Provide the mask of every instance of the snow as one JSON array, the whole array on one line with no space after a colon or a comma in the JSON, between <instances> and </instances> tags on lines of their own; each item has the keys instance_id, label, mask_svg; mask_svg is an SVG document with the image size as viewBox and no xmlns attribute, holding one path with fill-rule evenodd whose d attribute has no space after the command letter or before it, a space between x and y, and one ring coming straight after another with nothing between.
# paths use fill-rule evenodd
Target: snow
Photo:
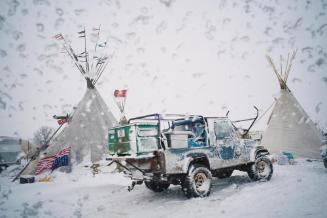
<instances>
[{"instance_id":1,"label":"snow","mask_svg":"<svg viewBox=\"0 0 327 218\"><path fill-rule=\"evenodd\" d=\"M89 167L85 167L84 163L76 167L70 175L56 171L53 175L53 180L49 182L41 182L23 185L10 182L10 174L6 171L0 175L0 217L7 217L143 217L226 217L230 218L237 217L253 218L260 217L298 217L311 217L320 218L327 217L326 207L327 185L327 172L321 161L313 161L309 162L303 159L297 159L295 165L274 165L274 174L270 182L251 182L245 173L235 171L230 179L213 179L211 195L207 198L187 199L183 194L179 186L171 186L167 191L160 193L154 193L142 186L137 186L130 193L126 190L131 181L119 173L109 173L109 169L102 167L100 173L93 176Z\"/></svg>"},{"instance_id":2,"label":"snow","mask_svg":"<svg viewBox=\"0 0 327 218\"><path fill-rule=\"evenodd\" d=\"M65 114L80 101L86 88L84 79L67 56L61 53L61 47L52 36L62 33L78 52L83 50L83 42L77 36L77 32L85 27L92 41L92 28L101 26L103 37L107 37L110 63L100 79L97 87L109 108L118 117L120 113L114 102L113 89L129 89L126 107L126 117L132 117L156 112L163 113L183 113L220 116L230 110L234 120L252 115L252 105L257 105L260 111L265 111L273 101L272 95L279 91L278 82L264 56L269 53L278 63L281 54L286 58L288 52L299 49L290 76L288 85L312 120L326 129L327 125L326 83L327 56L326 49L326 1L293 0L287 1L259 1L171 0L151 1L143 0L131 2L127 0L63 1L35 0L8 0L0 2L0 110L0 118L4 125L0 126L0 135L17 135L24 138L32 136L34 131L42 125L56 126L56 122L51 118L53 114ZM265 128L266 120L262 118L262 124L257 129ZM88 45L90 52L94 49L91 41Z\"/></svg>"}]
</instances>

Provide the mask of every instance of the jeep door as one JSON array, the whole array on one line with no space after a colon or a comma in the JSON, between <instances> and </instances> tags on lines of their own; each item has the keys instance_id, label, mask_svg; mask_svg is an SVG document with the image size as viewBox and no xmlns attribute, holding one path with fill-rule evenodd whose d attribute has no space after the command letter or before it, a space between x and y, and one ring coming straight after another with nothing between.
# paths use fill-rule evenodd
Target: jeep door
<instances>
[{"instance_id":1,"label":"jeep door","mask_svg":"<svg viewBox=\"0 0 327 218\"><path fill-rule=\"evenodd\" d=\"M226 118L216 118L208 120L209 131L211 146L215 147L216 158L212 161L215 166L214 168L221 167L225 167L237 165L246 162L247 157L244 153L244 145L239 138L235 129L230 120Z\"/></svg>"},{"instance_id":2,"label":"jeep door","mask_svg":"<svg viewBox=\"0 0 327 218\"><path fill-rule=\"evenodd\" d=\"M164 139L166 146L165 152L166 164L166 174L175 174L186 173L188 169L189 164L192 160L192 157L197 154L205 155L207 153L209 154L210 149L208 145L207 133L204 127L204 134L199 134L202 132L198 129L189 129L187 130L183 129L173 130L164 134L165 135Z\"/></svg>"}]
</instances>

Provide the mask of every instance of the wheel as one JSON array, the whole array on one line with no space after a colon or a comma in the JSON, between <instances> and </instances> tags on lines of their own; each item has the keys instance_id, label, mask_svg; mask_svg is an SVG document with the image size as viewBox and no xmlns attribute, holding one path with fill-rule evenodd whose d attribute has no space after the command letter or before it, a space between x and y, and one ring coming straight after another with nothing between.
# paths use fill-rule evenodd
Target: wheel
<instances>
[{"instance_id":1,"label":"wheel","mask_svg":"<svg viewBox=\"0 0 327 218\"><path fill-rule=\"evenodd\" d=\"M326 169L327 167L327 159L324 159L324 165Z\"/></svg>"},{"instance_id":2,"label":"wheel","mask_svg":"<svg viewBox=\"0 0 327 218\"><path fill-rule=\"evenodd\" d=\"M168 189L170 185L169 183L165 183L152 181L145 181L145 186L149 189L155 192L161 192Z\"/></svg>"},{"instance_id":3,"label":"wheel","mask_svg":"<svg viewBox=\"0 0 327 218\"><path fill-rule=\"evenodd\" d=\"M185 196L189 198L196 197L205 197L209 195L211 190L212 176L210 170L206 167L202 165L191 165L182 185L183 193L184 191Z\"/></svg>"},{"instance_id":4,"label":"wheel","mask_svg":"<svg viewBox=\"0 0 327 218\"><path fill-rule=\"evenodd\" d=\"M228 178L232 175L233 171L234 170L225 170L220 172L219 172L214 175L216 177L221 178L219 179Z\"/></svg>"},{"instance_id":5,"label":"wheel","mask_svg":"<svg viewBox=\"0 0 327 218\"><path fill-rule=\"evenodd\" d=\"M249 168L247 172L248 172L248 176L249 176L251 180L256 181L260 180L261 181L268 181L271 179L273 172L273 166L269 158L268 158L264 156L256 159L256 160Z\"/></svg>"}]
</instances>

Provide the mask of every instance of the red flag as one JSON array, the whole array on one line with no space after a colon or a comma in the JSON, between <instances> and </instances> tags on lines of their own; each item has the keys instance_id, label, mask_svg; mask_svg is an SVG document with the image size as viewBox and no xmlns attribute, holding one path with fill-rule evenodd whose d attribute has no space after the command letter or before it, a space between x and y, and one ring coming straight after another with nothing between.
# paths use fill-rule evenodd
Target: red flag
<instances>
[{"instance_id":1,"label":"red flag","mask_svg":"<svg viewBox=\"0 0 327 218\"><path fill-rule=\"evenodd\" d=\"M67 122L67 119L58 119L57 121L59 125L62 125Z\"/></svg>"},{"instance_id":2,"label":"red flag","mask_svg":"<svg viewBox=\"0 0 327 218\"><path fill-rule=\"evenodd\" d=\"M127 91L128 90L115 90L114 92L114 96L117 97L126 97Z\"/></svg>"}]
</instances>

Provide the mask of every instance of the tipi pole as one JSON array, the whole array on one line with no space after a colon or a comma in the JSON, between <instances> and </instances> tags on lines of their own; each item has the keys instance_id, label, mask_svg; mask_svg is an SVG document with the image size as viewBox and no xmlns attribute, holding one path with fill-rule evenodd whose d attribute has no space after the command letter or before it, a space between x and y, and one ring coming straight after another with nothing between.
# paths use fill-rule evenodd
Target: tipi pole
<instances>
[{"instance_id":1,"label":"tipi pole","mask_svg":"<svg viewBox=\"0 0 327 218\"><path fill-rule=\"evenodd\" d=\"M287 77L286 79L287 75L287 71L289 63L289 53L288 53L286 65L285 69L284 80L286 83Z\"/></svg>"},{"instance_id":2,"label":"tipi pole","mask_svg":"<svg viewBox=\"0 0 327 218\"><path fill-rule=\"evenodd\" d=\"M98 44L100 31L101 26L100 24L98 28L97 31L98 29L97 40L95 46L94 53L96 53L97 48Z\"/></svg>"},{"instance_id":3,"label":"tipi pole","mask_svg":"<svg viewBox=\"0 0 327 218\"><path fill-rule=\"evenodd\" d=\"M89 73L89 68L88 59L87 55L88 57L87 51L87 47L85 46L87 46L86 42L87 38L86 40L86 35L85 26L84 28L84 43L85 49L84 47L85 57L85 61L86 61L85 65L85 69L86 73Z\"/></svg>"},{"instance_id":4,"label":"tipi pole","mask_svg":"<svg viewBox=\"0 0 327 218\"><path fill-rule=\"evenodd\" d=\"M94 49L94 53L92 59L91 67L91 71L93 71L94 60L98 44L99 40L99 37L101 25L98 25L100 26L96 29L97 28L93 28L93 30L97 30L98 31L97 36L97 38Z\"/></svg>"},{"instance_id":5,"label":"tipi pole","mask_svg":"<svg viewBox=\"0 0 327 218\"><path fill-rule=\"evenodd\" d=\"M297 52L297 50L293 51L292 57L291 57L289 65L286 73L286 77L285 82L287 81L291 68Z\"/></svg>"},{"instance_id":6,"label":"tipi pole","mask_svg":"<svg viewBox=\"0 0 327 218\"><path fill-rule=\"evenodd\" d=\"M107 62L103 64L103 66L100 72L99 73L99 74L94 83L97 83L98 80L101 76L103 72L106 68L109 62L107 59Z\"/></svg>"},{"instance_id":7,"label":"tipi pole","mask_svg":"<svg viewBox=\"0 0 327 218\"><path fill-rule=\"evenodd\" d=\"M267 55L266 57L269 63L272 67L274 72L277 77L280 84L281 89L288 89L287 85L286 84L286 83L278 72L276 67L275 66L271 57Z\"/></svg>"},{"instance_id":8,"label":"tipi pole","mask_svg":"<svg viewBox=\"0 0 327 218\"><path fill-rule=\"evenodd\" d=\"M70 50L67 49L66 45L64 45L64 49L65 49L67 53L71 58L74 62L75 65L79 70L82 75L84 75L85 72L84 71L81 65L75 60L74 55L76 56L73 51L71 47L70 46Z\"/></svg>"}]
</instances>

